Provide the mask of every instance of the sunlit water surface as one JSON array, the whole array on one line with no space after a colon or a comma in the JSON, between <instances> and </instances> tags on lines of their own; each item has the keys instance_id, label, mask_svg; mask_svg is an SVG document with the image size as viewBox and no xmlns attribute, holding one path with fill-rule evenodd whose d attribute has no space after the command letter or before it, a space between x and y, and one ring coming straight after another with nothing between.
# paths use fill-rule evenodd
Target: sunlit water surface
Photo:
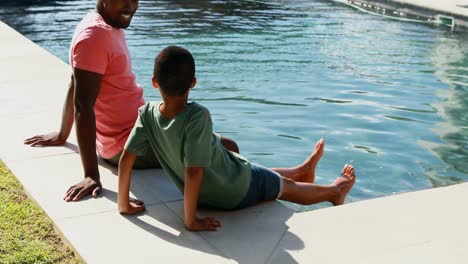
<instances>
[{"instance_id":1,"label":"sunlit water surface","mask_svg":"<svg viewBox=\"0 0 468 264\"><path fill-rule=\"evenodd\" d=\"M344 163L355 165L358 180L347 201L355 201L410 191L448 185L468 180L468 38L462 34L423 25L397 21L358 12L354 9L327 1L211 1L207 0L185 1L143 1L126 35L138 81L145 87L145 100L160 100L159 94L150 85L154 56L167 45L181 45L191 50L196 59L198 83L191 95L192 99L205 105L211 110L216 131L236 140L245 156L255 162L270 166L291 166L300 163L311 151L316 141L322 137L326 140L326 152L317 169L317 183L329 184L338 176ZM81 1L19 1L1 1L0 6L0 19L13 27L61 59L67 62L68 47L75 26L86 12L94 8L95 0ZM328 205L304 207L288 204L300 212Z\"/></svg>"}]
</instances>

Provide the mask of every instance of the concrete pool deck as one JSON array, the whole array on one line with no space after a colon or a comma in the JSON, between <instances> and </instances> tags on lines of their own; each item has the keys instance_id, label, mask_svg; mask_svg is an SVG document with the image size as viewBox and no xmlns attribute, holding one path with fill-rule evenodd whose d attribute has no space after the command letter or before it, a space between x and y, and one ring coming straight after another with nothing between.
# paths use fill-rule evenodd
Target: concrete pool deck
<instances>
[{"instance_id":1,"label":"concrete pool deck","mask_svg":"<svg viewBox=\"0 0 468 264\"><path fill-rule=\"evenodd\" d=\"M468 30L468 0L385 0L334 0L332 1L340 2L364 11L404 20L409 20L422 22L451 27L453 30Z\"/></svg>"},{"instance_id":2,"label":"concrete pool deck","mask_svg":"<svg viewBox=\"0 0 468 264\"><path fill-rule=\"evenodd\" d=\"M468 204L468 183L380 198L302 213L296 213L277 202L266 203L244 210L233 212L201 211L200 215L212 215L223 221L223 227L217 232L192 233L185 230L183 223L182 196L165 174L160 170L145 170L135 171L132 181L132 195L145 201L148 210L141 215L124 217L118 213L116 204L117 194L117 182L116 169L101 161L99 166L104 189L99 198L69 204L62 200L63 194L68 187L82 178L82 170L74 132L64 147L34 148L23 145L23 140L28 136L57 130L60 124L60 117L70 73L69 66L0 21L0 120L2 125L0 141L0 157L23 185L30 198L38 203L52 220L66 242L88 263L282 263L468 263Z\"/></svg>"}]
</instances>

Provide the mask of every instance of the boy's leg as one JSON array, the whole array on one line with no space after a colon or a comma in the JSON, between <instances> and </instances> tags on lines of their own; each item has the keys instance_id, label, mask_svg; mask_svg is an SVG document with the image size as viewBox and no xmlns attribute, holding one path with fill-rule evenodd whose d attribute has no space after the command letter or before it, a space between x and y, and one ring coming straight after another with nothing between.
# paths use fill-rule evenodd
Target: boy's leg
<instances>
[{"instance_id":1,"label":"boy's leg","mask_svg":"<svg viewBox=\"0 0 468 264\"><path fill-rule=\"evenodd\" d=\"M313 183L315 179L315 170L318 163L323 154L324 150L325 143L323 139L320 139L316 144L313 152L309 156L302 164L295 167L289 168L272 168L270 169L278 173L282 176L290 179L297 182L306 182Z\"/></svg>"},{"instance_id":2,"label":"boy's leg","mask_svg":"<svg viewBox=\"0 0 468 264\"><path fill-rule=\"evenodd\" d=\"M161 168L161 166L154 152L151 148L148 148L147 152L142 156L137 156L133 169L146 169Z\"/></svg>"},{"instance_id":3,"label":"boy's leg","mask_svg":"<svg viewBox=\"0 0 468 264\"><path fill-rule=\"evenodd\" d=\"M134 169L144 169L157 168L161 168L161 166L153 151L149 148L145 155L141 156L137 156L137 157L134 164ZM120 158L122 154L122 152L121 151L113 157L105 160L116 166L118 166Z\"/></svg>"},{"instance_id":4,"label":"boy's leg","mask_svg":"<svg viewBox=\"0 0 468 264\"><path fill-rule=\"evenodd\" d=\"M221 136L221 142L224 147L230 151L234 152L239 154L239 149L237 144L234 140Z\"/></svg>"},{"instance_id":5,"label":"boy's leg","mask_svg":"<svg viewBox=\"0 0 468 264\"><path fill-rule=\"evenodd\" d=\"M343 204L346 196L349 192L354 184L355 180L354 168L350 165L347 164L343 169L340 177L332 184L327 186L314 184L310 183L296 182L290 179L284 178L283 181L283 189L279 199L288 201L300 204L307 205L328 201L335 205L339 205Z\"/></svg>"},{"instance_id":6,"label":"boy's leg","mask_svg":"<svg viewBox=\"0 0 468 264\"><path fill-rule=\"evenodd\" d=\"M108 159L104 159L103 157L103 159L115 166L118 166L121 155L122 155L122 151L120 152L114 156Z\"/></svg>"},{"instance_id":7,"label":"boy's leg","mask_svg":"<svg viewBox=\"0 0 468 264\"><path fill-rule=\"evenodd\" d=\"M283 181L282 183L283 177L277 173L273 171L258 164L252 163L251 166L251 178L249 188L245 196L235 209L239 209L247 207L266 201L270 201L278 199L283 188L282 189Z\"/></svg>"}]
</instances>

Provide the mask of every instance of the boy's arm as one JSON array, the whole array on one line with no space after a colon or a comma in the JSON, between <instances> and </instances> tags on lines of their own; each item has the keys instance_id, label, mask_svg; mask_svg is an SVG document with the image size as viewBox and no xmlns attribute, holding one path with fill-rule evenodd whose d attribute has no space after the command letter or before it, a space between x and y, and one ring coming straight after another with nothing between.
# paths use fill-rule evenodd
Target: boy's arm
<instances>
[{"instance_id":1,"label":"boy's arm","mask_svg":"<svg viewBox=\"0 0 468 264\"><path fill-rule=\"evenodd\" d=\"M146 210L142 202L135 200L130 200L129 197L130 186L132 169L135 162L136 156L132 153L124 149L121 157L119 162L118 171L119 178L118 195L118 209L121 214L135 214Z\"/></svg>"},{"instance_id":2,"label":"boy's arm","mask_svg":"<svg viewBox=\"0 0 468 264\"><path fill-rule=\"evenodd\" d=\"M216 231L217 228L221 226L220 222L212 217L198 218L197 219L196 214L199 192L200 186L202 181L203 173L203 167L186 167L184 170L185 181L184 192L184 211L185 215L184 222L187 229L191 231Z\"/></svg>"}]
</instances>

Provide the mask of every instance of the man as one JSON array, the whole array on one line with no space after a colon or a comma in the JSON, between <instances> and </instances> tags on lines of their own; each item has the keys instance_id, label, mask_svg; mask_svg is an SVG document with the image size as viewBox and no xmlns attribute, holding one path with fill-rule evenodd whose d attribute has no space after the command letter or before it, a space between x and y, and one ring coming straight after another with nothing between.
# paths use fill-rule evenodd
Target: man
<instances>
[{"instance_id":1,"label":"man","mask_svg":"<svg viewBox=\"0 0 468 264\"><path fill-rule=\"evenodd\" d=\"M27 139L23 142L32 146L55 146L65 144L75 121L78 142L84 173L84 180L70 187L64 197L65 201L77 201L91 193L94 198L102 191L102 185L100 179L96 150L101 157L117 165L125 143L137 117L139 107L144 104L143 89L137 83L131 68L131 62L123 30L128 27L138 7L138 0L97 0L95 11L88 13L78 25L75 31L70 48L70 64L72 68L71 78L63 109L60 131L44 135L39 135ZM152 151L145 155L137 158L135 168L161 167ZM223 137L222 142L225 147L232 151L239 152L236 143L229 139Z\"/></svg>"}]
</instances>

